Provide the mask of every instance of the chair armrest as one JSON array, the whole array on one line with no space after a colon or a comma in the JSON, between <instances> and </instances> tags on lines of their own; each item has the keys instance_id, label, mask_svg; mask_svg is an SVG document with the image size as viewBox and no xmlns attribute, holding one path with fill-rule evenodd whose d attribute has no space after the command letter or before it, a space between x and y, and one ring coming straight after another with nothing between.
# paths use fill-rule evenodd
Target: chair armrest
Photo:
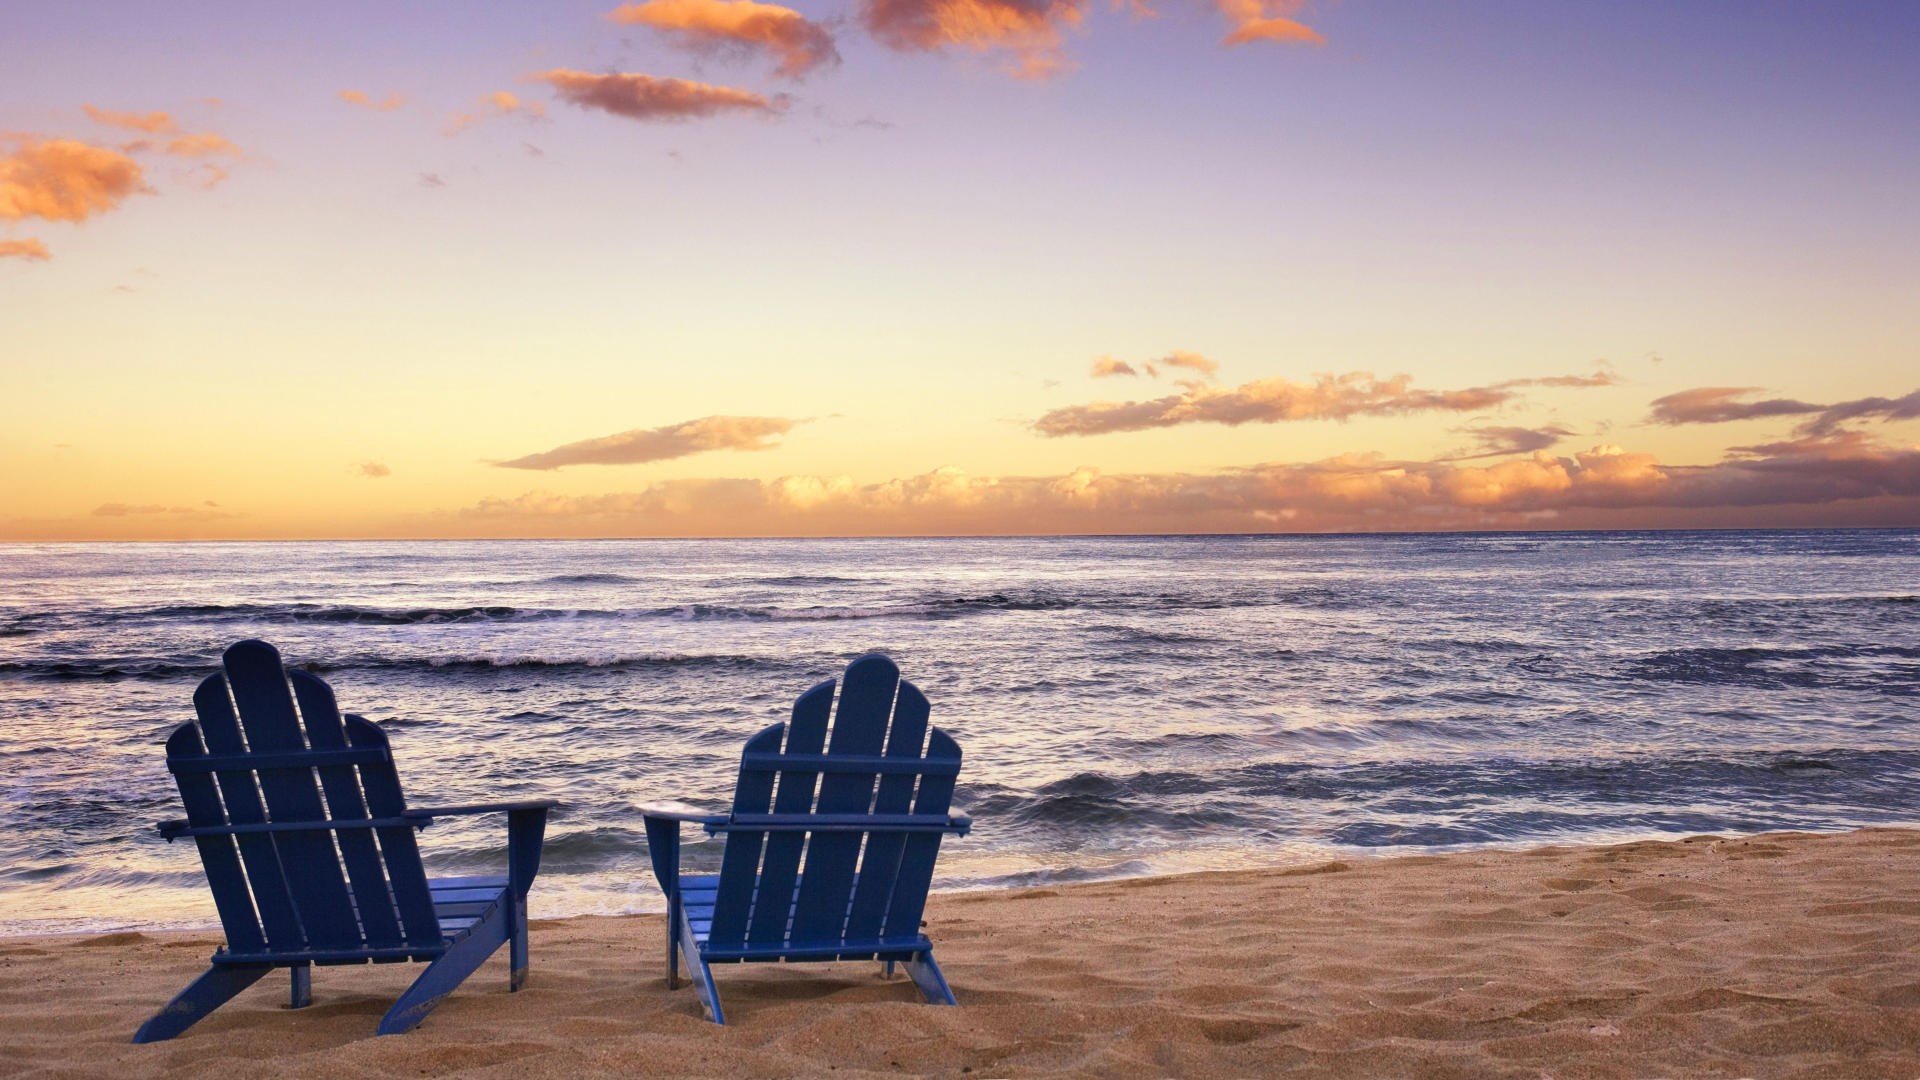
<instances>
[{"instance_id":1,"label":"chair armrest","mask_svg":"<svg viewBox=\"0 0 1920 1080\"><path fill-rule=\"evenodd\" d=\"M556 799L536 799L510 802L415 808L409 808L405 813L406 819L423 827L437 817L474 815L502 812L508 814L508 863L510 887L523 903L539 867L548 812L562 805Z\"/></svg>"},{"instance_id":2,"label":"chair armrest","mask_svg":"<svg viewBox=\"0 0 1920 1080\"><path fill-rule=\"evenodd\" d=\"M644 818L678 822L690 822L704 825L724 823L728 820L728 814L705 811L683 803L669 801L635 805Z\"/></svg>"},{"instance_id":3,"label":"chair armrest","mask_svg":"<svg viewBox=\"0 0 1920 1080\"><path fill-rule=\"evenodd\" d=\"M671 909L676 910L679 878L680 826L683 822L702 824L711 833L728 820L728 815L707 812L683 803L669 802L635 805L642 815L649 851L650 862L659 887L668 898Z\"/></svg>"},{"instance_id":4,"label":"chair armrest","mask_svg":"<svg viewBox=\"0 0 1920 1080\"><path fill-rule=\"evenodd\" d=\"M964 815L951 815L949 819L949 830L960 836L965 836L969 834L972 823L970 816Z\"/></svg>"},{"instance_id":5,"label":"chair armrest","mask_svg":"<svg viewBox=\"0 0 1920 1080\"><path fill-rule=\"evenodd\" d=\"M168 819L157 822L155 827L162 838L170 842L189 826L189 822L185 819Z\"/></svg>"},{"instance_id":6,"label":"chair armrest","mask_svg":"<svg viewBox=\"0 0 1920 1080\"><path fill-rule=\"evenodd\" d=\"M544 811L558 808L562 805L558 799L538 799L496 803L467 804L439 807L409 807L402 816L429 821L435 817L466 816L500 812L520 812L536 810Z\"/></svg>"}]
</instances>

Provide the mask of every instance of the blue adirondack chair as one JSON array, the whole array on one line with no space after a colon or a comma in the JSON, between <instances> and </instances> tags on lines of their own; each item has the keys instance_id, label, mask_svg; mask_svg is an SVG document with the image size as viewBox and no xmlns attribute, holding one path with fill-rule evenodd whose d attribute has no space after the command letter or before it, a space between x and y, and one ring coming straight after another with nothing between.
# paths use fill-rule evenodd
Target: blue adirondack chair
<instances>
[{"instance_id":1,"label":"blue adirondack chair","mask_svg":"<svg viewBox=\"0 0 1920 1080\"><path fill-rule=\"evenodd\" d=\"M678 960L683 954L706 1014L714 1023L725 1023L710 965L735 962L879 960L890 974L901 963L930 1004L956 1004L920 924L940 841L945 834L967 834L970 819L948 813L962 752L945 731L928 727L929 703L886 656L869 653L846 668L830 739L827 726L836 684L828 679L796 701L791 722L768 726L745 744L731 814L706 815L671 804L642 807L653 870L669 902L667 957L669 989L678 986ZM709 835L726 833L719 875L684 875L678 866L682 822L700 824Z\"/></svg>"},{"instance_id":2,"label":"blue adirondack chair","mask_svg":"<svg viewBox=\"0 0 1920 1080\"><path fill-rule=\"evenodd\" d=\"M385 732L357 715L341 716L329 685L305 671L284 668L274 647L251 639L235 644L223 654L223 671L204 679L193 697L199 720L178 726L167 742L167 766L176 778L188 817L158 824L164 838L194 837L227 939L207 970L137 1031L134 1043L173 1038L275 968L291 969L291 1007L309 1004L311 966L426 960L430 965L388 1011L377 1030L383 1035L408 1031L503 944L510 944L510 989L519 990L527 970L526 894L538 868L549 800L412 809L404 802ZM508 873L504 876L427 879L413 833L438 817L491 812L508 814Z\"/></svg>"}]
</instances>

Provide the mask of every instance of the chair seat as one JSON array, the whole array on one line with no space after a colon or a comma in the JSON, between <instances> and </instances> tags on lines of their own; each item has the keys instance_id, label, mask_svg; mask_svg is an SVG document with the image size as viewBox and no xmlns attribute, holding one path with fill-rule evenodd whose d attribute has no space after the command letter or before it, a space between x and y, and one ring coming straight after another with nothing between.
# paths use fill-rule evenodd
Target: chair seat
<instances>
[{"instance_id":1,"label":"chair seat","mask_svg":"<svg viewBox=\"0 0 1920 1080\"><path fill-rule=\"evenodd\" d=\"M754 944L717 948L710 945L711 926L719 884L719 875L683 875L678 880L682 907L702 957L710 962L738 962L794 960L905 960L932 947L930 940L923 935L901 938L840 939L825 941L786 941L768 944ZM796 882L793 899L798 897L800 886ZM790 913L786 929L791 930ZM756 878L755 895L759 892Z\"/></svg>"},{"instance_id":2,"label":"chair seat","mask_svg":"<svg viewBox=\"0 0 1920 1080\"><path fill-rule=\"evenodd\" d=\"M446 944L451 945L467 935L472 929L502 897L509 886L509 879L503 875L429 879L429 888L435 912Z\"/></svg>"}]
</instances>

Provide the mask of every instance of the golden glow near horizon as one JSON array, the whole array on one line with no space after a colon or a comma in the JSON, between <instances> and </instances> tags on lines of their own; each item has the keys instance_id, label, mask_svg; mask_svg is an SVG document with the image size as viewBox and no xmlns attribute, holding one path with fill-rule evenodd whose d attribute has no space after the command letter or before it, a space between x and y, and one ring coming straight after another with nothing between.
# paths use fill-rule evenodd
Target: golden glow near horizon
<instances>
[{"instance_id":1,"label":"golden glow near horizon","mask_svg":"<svg viewBox=\"0 0 1920 1080\"><path fill-rule=\"evenodd\" d=\"M742 0L559 4L175 13L135 4L19 14L0 88L0 539L935 534L1920 524L1920 204L1920 77L1900 46L1920 25L1916 10L1736 14L1547 4L1513 13L1270 0L1113 9L1073 0L778 5Z\"/></svg>"}]
</instances>

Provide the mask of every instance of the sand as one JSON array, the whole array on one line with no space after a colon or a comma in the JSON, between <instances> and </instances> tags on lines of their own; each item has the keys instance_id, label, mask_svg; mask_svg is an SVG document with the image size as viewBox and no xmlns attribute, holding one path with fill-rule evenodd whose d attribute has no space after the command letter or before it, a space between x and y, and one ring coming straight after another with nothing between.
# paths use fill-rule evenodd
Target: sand
<instances>
[{"instance_id":1,"label":"sand","mask_svg":"<svg viewBox=\"0 0 1920 1080\"><path fill-rule=\"evenodd\" d=\"M1417 857L933 897L926 918L960 1008L924 1006L904 977L883 982L875 964L722 966L717 973L732 1024L721 1030L702 1021L692 989L665 990L660 916L586 917L534 922L528 988L507 994L504 950L410 1035L374 1039L374 1024L417 965L316 969L312 1007L288 1011L284 976L271 976L177 1040L143 1047L126 1043L135 1026L203 968L215 934L141 932L0 942L0 1074L43 1076L554 1076L1031 1075L1427 1077L1920 1077L1920 832L1880 829L1827 836L1788 834Z\"/></svg>"}]
</instances>

